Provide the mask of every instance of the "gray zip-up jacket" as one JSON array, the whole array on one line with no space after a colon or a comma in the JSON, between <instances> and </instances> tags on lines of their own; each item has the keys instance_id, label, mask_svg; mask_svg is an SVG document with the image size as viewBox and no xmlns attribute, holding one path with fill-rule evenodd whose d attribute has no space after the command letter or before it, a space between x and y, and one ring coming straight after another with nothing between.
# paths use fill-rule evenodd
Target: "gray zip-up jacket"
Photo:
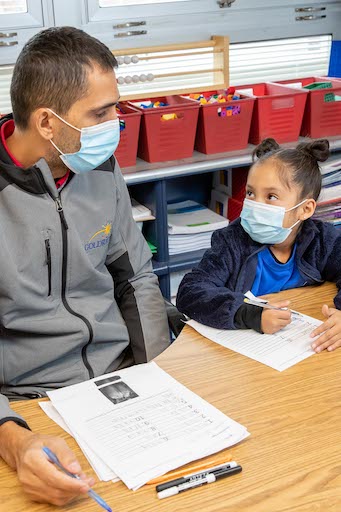
<instances>
[{"instance_id":1,"label":"gray zip-up jacket","mask_svg":"<svg viewBox=\"0 0 341 512\"><path fill-rule=\"evenodd\" d=\"M14 164L0 143L0 391L0 425L10 419L27 427L24 420L11 410L8 400L44 396L46 391L79 382L114 370L130 361L136 363L145 362L155 357L169 345L169 334L165 309L156 278L152 271L150 250L132 218L129 195L117 162L112 158L97 169L81 175L73 175L59 193L46 161L42 158L31 168L23 170Z\"/></svg>"}]
</instances>

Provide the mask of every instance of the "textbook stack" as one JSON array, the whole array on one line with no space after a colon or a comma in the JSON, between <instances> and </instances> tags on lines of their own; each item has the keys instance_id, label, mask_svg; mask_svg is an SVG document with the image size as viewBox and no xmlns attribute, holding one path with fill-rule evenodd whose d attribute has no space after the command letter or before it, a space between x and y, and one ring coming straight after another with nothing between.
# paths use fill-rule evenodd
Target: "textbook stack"
<instances>
[{"instance_id":1,"label":"textbook stack","mask_svg":"<svg viewBox=\"0 0 341 512\"><path fill-rule=\"evenodd\" d=\"M341 228L341 158L336 155L329 158L327 162L321 165L322 181L322 188L315 213L313 218L332 223L336 227Z\"/></svg>"},{"instance_id":2,"label":"textbook stack","mask_svg":"<svg viewBox=\"0 0 341 512\"><path fill-rule=\"evenodd\" d=\"M191 200L168 204L167 208L168 216L168 234L169 254L172 255L209 248L211 245L211 238L214 231L227 226L229 221L225 218L213 212L204 206Z\"/></svg>"}]
</instances>

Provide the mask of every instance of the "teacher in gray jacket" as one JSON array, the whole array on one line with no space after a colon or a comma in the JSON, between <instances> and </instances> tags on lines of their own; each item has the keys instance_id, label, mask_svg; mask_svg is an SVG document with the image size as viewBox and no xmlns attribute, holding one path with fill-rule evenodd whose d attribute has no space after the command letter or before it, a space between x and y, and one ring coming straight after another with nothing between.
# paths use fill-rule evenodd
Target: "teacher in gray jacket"
<instances>
[{"instance_id":1,"label":"teacher in gray jacket","mask_svg":"<svg viewBox=\"0 0 341 512\"><path fill-rule=\"evenodd\" d=\"M118 165L113 155L119 141L120 130L116 112L119 97L114 70L117 61L107 47L82 31L71 27L47 29L31 39L23 49L15 65L11 87L12 113L0 121L0 361L0 456L16 471L24 489L33 500L62 505L88 490L94 482L83 474L79 481L63 474L50 464L42 451L43 444L49 446L72 473L81 473L81 467L63 440L31 432L26 422L11 409L10 401L46 396L46 391L79 382L133 364L146 362L161 353L169 344L167 320L156 277L152 271L150 252L132 217L129 195Z\"/></svg>"}]
</instances>

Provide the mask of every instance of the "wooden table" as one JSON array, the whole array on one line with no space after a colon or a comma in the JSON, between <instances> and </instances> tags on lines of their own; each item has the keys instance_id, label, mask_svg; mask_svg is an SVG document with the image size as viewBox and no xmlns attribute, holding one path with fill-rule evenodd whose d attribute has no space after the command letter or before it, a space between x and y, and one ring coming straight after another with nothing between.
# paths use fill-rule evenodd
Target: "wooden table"
<instances>
[{"instance_id":1,"label":"wooden table","mask_svg":"<svg viewBox=\"0 0 341 512\"><path fill-rule=\"evenodd\" d=\"M281 373L215 344L202 337L187 326L175 343L157 359L158 364L190 389L248 428L251 436L231 449L233 456L243 467L243 473L162 501L157 499L154 486L145 486L137 492L130 491L121 483L97 483L95 488L111 505L115 512L193 511L218 512L341 512L341 348L332 353L325 352L311 357ZM18 484L15 474L0 460L0 512L44 512L57 510L51 506L32 503L25 497ZM292 307L320 319L322 303L331 305L335 290L335 285L327 284L320 287L303 288L279 294L292 299ZM15 403L12 407L25 417L33 430L64 437L87 469L88 464L74 441L43 414L36 401ZM79 512L100 512L101 507L85 496L61 510Z\"/></svg>"}]
</instances>

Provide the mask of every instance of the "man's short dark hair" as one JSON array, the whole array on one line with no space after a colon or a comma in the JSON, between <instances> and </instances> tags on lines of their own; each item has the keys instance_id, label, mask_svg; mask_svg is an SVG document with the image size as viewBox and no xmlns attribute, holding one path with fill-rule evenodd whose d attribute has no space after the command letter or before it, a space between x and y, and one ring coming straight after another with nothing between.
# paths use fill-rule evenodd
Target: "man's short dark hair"
<instances>
[{"instance_id":1,"label":"man's short dark hair","mask_svg":"<svg viewBox=\"0 0 341 512\"><path fill-rule=\"evenodd\" d=\"M87 71L97 65L104 71L117 67L117 61L107 46L83 31L73 27L56 27L42 31L29 40L21 52L15 65L11 85L11 100L15 124L20 128L26 129L32 112L41 107L49 107L61 115L67 113L73 104L86 93L88 84Z\"/></svg>"}]
</instances>

